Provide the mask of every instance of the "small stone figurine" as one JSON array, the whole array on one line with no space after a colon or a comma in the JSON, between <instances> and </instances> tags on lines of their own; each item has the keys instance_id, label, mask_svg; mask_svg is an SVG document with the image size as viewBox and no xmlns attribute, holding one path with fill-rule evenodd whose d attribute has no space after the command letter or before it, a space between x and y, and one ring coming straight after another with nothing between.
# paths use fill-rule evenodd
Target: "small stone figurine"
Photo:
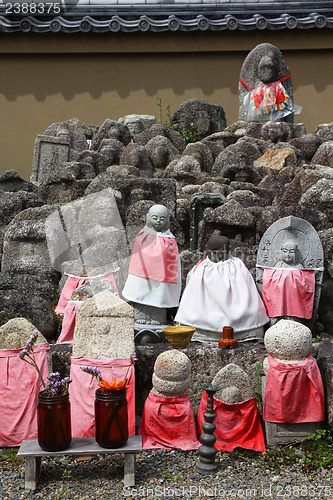
<instances>
[{"instance_id":1,"label":"small stone figurine","mask_svg":"<svg viewBox=\"0 0 333 500\"><path fill-rule=\"evenodd\" d=\"M177 307L179 303L181 284L181 268L177 244L173 235L169 230L170 216L168 209L164 206L158 204L151 207L147 215L146 225L138 234L135 240L129 268L129 274L122 293L125 299L134 303L135 311L135 322L144 325L161 325L166 324L166 308Z\"/></svg>"}]
</instances>

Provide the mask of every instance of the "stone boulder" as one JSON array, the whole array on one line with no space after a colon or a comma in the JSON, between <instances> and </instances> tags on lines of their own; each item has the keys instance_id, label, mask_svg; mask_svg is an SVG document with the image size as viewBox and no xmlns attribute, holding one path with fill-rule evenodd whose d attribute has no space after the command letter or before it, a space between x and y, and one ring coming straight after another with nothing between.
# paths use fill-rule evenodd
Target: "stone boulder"
<instances>
[{"instance_id":1,"label":"stone boulder","mask_svg":"<svg viewBox=\"0 0 333 500\"><path fill-rule=\"evenodd\" d=\"M255 160L253 165L259 174L262 179L266 175L271 174L282 173L286 173L293 176L294 171L297 166L297 158L295 152L290 148L285 148L281 150L269 150L262 156L256 160Z\"/></svg>"},{"instance_id":2,"label":"stone boulder","mask_svg":"<svg viewBox=\"0 0 333 500\"><path fill-rule=\"evenodd\" d=\"M0 192L10 192L25 191L34 193L38 194L38 188L35 184L26 181L22 179L16 170L10 169L0 175Z\"/></svg>"},{"instance_id":3,"label":"stone boulder","mask_svg":"<svg viewBox=\"0 0 333 500\"><path fill-rule=\"evenodd\" d=\"M124 150L121 156L120 161L120 165L132 166L138 168L140 175L148 178L152 176L155 170L154 166L150 158L148 151L144 146L131 142L127 146Z\"/></svg>"},{"instance_id":4,"label":"stone boulder","mask_svg":"<svg viewBox=\"0 0 333 500\"><path fill-rule=\"evenodd\" d=\"M240 139L237 143L229 146L223 151L219 155L216 159L212 171L212 176L221 176L229 178L232 181L236 180L241 181L250 182L257 185L260 182L261 178L253 166L254 161L260 158L261 154L258 149L247 142L246 140Z\"/></svg>"},{"instance_id":5,"label":"stone boulder","mask_svg":"<svg viewBox=\"0 0 333 500\"><path fill-rule=\"evenodd\" d=\"M73 342L72 355L76 357L84 356L94 358L118 358L122 359L127 358L135 351L134 340L134 309L128 304L109 291L105 290L84 301L77 312Z\"/></svg>"},{"instance_id":6,"label":"stone boulder","mask_svg":"<svg viewBox=\"0 0 333 500\"><path fill-rule=\"evenodd\" d=\"M227 237L231 240L235 240L253 245L255 242L255 234L256 220L247 209L242 207L237 201L232 199L226 203L214 209L207 214L204 219L201 232L199 237L198 248L202 252L210 236L214 234L219 234Z\"/></svg>"},{"instance_id":7,"label":"stone boulder","mask_svg":"<svg viewBox=\"0 0 333 500\"><path fill-rule=\"evenodd\" d=\"M165 125L159 124L154 124L153 126L141 133L136 135L132 140L137 144L144 146L152 139L157 136L165 137L170 140L172 144L177 150L180 155L183 152L186 146L186 142L180 133L170 128Z\"/></svg>"},{"instance_id":8,"label":"stone boulder","mask_svg":"<svg viewBox=\"0 0 333 500\"><path fill-rule=\"evenodd\" d=\"M333 140L333 122L329 123L321 124L316 128L315 133L317 135L324 141L329 141Z\"/></svg>"},{"instance_id":9,"label":"stone boulder","mask_svg":"<svg viewBox=\"0 0 333 500\"><path fill-rule=\"evenodd\" d=\"M253 192L249 190L235 190L226 197L227 201L234 200L238 202L243 208L256 207L254 206L261 207L269 205L269 203L263 198Z\"/></svg>"},{"instance_id":10,"label":"stone boulder","mask_svg":"<svg viewBox=\"0 0 333 500\"><path fill-rule=\"evenodd\" d=\"M238 366L232 363L230 363L219 370L213 379L212 384L221 388L215 393L214 397L228 404L233 404L238 402L242 402L255 397L255 394L253 386L253 382L244 370Z\"/></svg>"},{"instance_id":11,"label":"stone boulder","mask_svg":"<svg viewBox=\"0 0 333 500\"><path fill-rule=\"evenodd\" d=\"M232 144L235 144L240 137L243 137L244 134L240 135L228 129L229 127L221 132L217 132L206 137L201 140L201 144L202 143L208 146L211 151L213 155L214 161L217 157L224 149Z\"/></svg>"},{"instance_id":12,"label":"stone boulder","mask_svg":"<svg viewBox=\"0 0 333 500\"><path fill-rule=\"evenodd\" d=\"M314 134L306 134L298 138L290 139L290 144L300 150L306 162L311 162L314 155L322 143L322 139L318 135Z\"/></svg>"},{"instance_id":13,"label":"stone boulder","mask_svg":"<svg viewBox=\"0 0 333 500\"><path fill-rule=\"evenodd\" d=\"M131 114L125 116L118 119L118 122L128 127L132 137L139 133L140 133L149 128L156 123L156 119L154 115L150 115Z\"/></svg>"},{"instance_id":14,"label":"stone boulder","mask_svg":"<svg viewBox=\"0 0 333 500\"><path fill-rule=\"evenodd\" d=\"M18 283L7 283L4 287L4 283L1 284L0 295L0 325L4 324L11 319L18 318L24 318L34 325L43 335L47 340L51 340L55 338L58 322L55 314L48 301L43 298L34 291L29 284L23 285L22 283L18 289L13 288ZM5 288L10 285L12 288Z\"/></svg>"},{"instance_id":15,"label":"stone boulder","mask_svg":"<svg viewBox=\"0 0 333 500\"><path fill-rule=\"evenodd\" d=\"M312 158L311 163L313 165L324 165L332 168L333 166L333 140L330 140L321 144Z\"/></svg>"},{"instance_id":16,"label":"stone boulder","mask_svg":"<svg viewBox=\"0 0 333 500\"><path fill-rule=\"evenodd\" d=\"M96 151L100 151L104 139L115 139L120 142L125 146L130 143L131 139L131 134L127 126L123 125L116 121L107 118L99 128L97 133L95 134L91 144L91 150Z\"/></svg>"},{"instance_id":17,"label":"stone boulder","mask_svg":"<svg viewBox=\"0 0 333 500\"><path fill-rule=\"evenodd\" d=\"M201 171L211 173L212 168L214 164L215 159L211 149L208 145L203 142L192 143L188 144L181 156L191 156L199 162Z\"/></svg>"},{"instance_id":18,"label":"stone boulder","mask_svg":"<svg viewBox=\"0 0 333 500\"><path fill-rule=\"evenodd\" d=\"M1 326L0 327L0 349L19 349L23 348L29 339L31 335L37 331L37 343L47 343L47 340L41 333L34 325L24 318L17 317L19 318L11 319ZM47 359L48 363L49 373L52 373L52 358L51 351L47 351Z\"/></svg>"},{"instance_id":19,"label":"stone boulder","mask_svg":"<svg viewBox=\"0 0 333 500\"><path fill-rule=\"evenodd\" d=\"M306 326L298 322L286 319L282 319L272 326L268 328L265 334L264 343L269 354L278 361L284 363L297 363L306 359L311 352L312 348L312 334L310 329Z\"/></svg>"},{"instance_id":20,"label":"stone boulder","mask_svg":"<svg viewBox=\"0 0 333 500\"><path fill-rule=\"evenodd\" d=\"M276 205L281 206L296 206L300 201L302 196L308 189L316 184L321 178L333 179L333 170L328 167L318 167L314 169L299 169L295 176L286 188L283 193L281 191L281 195L276 201Z\"/></svg>"},{"instance_id":21,"label":"stone boulder","mask_svg":"<svg viewBox=\"0 0 333 500\"><path fill-rule=\"evenodd\" d=\"M178 158L180 154L177 148L173 144L170 139L164 136L155 136L147 142L145 147L148 153L150 161L155 169L165 169L169 163Z\"/></svg>"},{"instance_id":22,"label":"stone boulder","mask_svg":"<svg viewBox=\"0 0 333 500\"><path fill-rule=\"evenodd\" d=\"M152 392L163 397L176 397L187 393L191 379L191 363L188 357L181 351L175 349L171 351L166 351L158 356L155 362L152 380L153 385Z\"/></svg>"},{"instance_id":23,"label":"stone boulder","mask_svg":"<svg viewBox=\"0 0 333 500\"><path fill-rule=\"evenodd\" d=\"M199 140L200 140L214 133L222 131L227 126L224 110L220 105L212 104L202 99L194 98L184 102L178 107L173 116L172 122L175 123L184 130L194 130Z\"/></svg>"},{"instance_id":24,"label":"stone boulder","mask_svg":"<svg viewBox=\"0 0 333 500\"><path fill-rule=\"evenodd\" d=\"M326 179L324 178L319 180L316 184L309 188L302 196L300 201L300 205L306 208L313 208L320 212L326 213L328 220L332 225L333 221L333 179Z\"/></svg>"},{"instance_id":25,"label":"stone boulder","mask_svg":"<svg viewBox=\"0 0 333 500\"><path fill-rule=\"evenodd\" d=\"M201 174L201 168L200 164L198 160L192 156L182 156L181 158L171 161L166 168L164 172L164 176L175 179L179 184L181 186L185 186L189 184L192 184L197 182Z\"/></svg>"},{"instance_id":26,"label":"stone boulder","mask_svg":"<svg viewBox=\"0 0 333 500\"><path fill-rule=\"evenodd\" d=\"M54 123L46 129L43 135L49 136L57 138L69 139L70 151L69 161L70 159L76 161L78 153L87 149L87 140L91 140L96 133L98 128L97 126L87 125L76 118L71 119L60 123Z\"/></svg>"}]
</instances>

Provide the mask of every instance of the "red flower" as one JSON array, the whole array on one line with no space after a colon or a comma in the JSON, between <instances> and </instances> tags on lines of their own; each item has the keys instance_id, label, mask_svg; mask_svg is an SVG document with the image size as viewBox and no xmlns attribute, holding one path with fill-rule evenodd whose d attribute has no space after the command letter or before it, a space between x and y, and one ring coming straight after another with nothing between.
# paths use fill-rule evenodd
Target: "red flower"
<instances>
[{"instance_id":1,"label":"red flower","mask_svg":"<svg viewBox=\"0 0 333 500\"><path fill-rule=\"evenodd\" d=\"M107 381L103 379L99 382L98 386L107 391L118 390L128 389L130 385L126 385L126 384L125 380L113 380L111 384Z\"/></svg>"}]
</instances>

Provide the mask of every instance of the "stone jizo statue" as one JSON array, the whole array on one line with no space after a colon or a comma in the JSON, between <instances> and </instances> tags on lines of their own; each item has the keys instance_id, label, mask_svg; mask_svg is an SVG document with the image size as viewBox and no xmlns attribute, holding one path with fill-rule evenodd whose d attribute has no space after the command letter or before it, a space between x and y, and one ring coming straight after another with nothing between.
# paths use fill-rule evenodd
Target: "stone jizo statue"
<instances>
[{"instance_id":1,"label":"stone jizo statue","mask_svg":"<svg viewBox=\"0 0 333 500\"><path fill-rule=\"evenodd\" d=\"M170 219L169 210L163 205L158 204L151 207L147 215L145 227L139 232L135 240L129 268L129 274L123 290L123 295L125 299L134 303L135 309L135 319L136 323L152 325L166 324L166 308L178 307L181 285L181 273L180 262L177 244L173 235L169 229Z\"/></svg>"},{"instance_id":2,"label":"stone jizo statue","mask_svg":"<svg viewBox=\"0 0 333 500\"><path fill-rule=\"evenodd\" d=\"M229 254L229 239L219 235L214 235L208 240L205 252L206 258L198 262L188 274L186 284L175 320L181 324L195 327L196 331L191 340L206 342L219 342L224 326L233 326L235 338L240 341L263 338L263 327L268 321L265 309L252 277L242 260Z\"/></svg>"},{"instance_id":3,"label":"stone jizo statue","mask_svg":"<svg viewBox=\"0 0 333 500\"><path fill-rule=\"evenodd\" d=\"M281 318L292 319L307 325L311 330L318 307L323 273L323 249L318 235L313 227L306 220L290 216L278 220L267 229L259 245L257 261L257 277L258 287L262 289L262 295L268 316L271 318L271 323Z\"/></svg>"}]
</instances>

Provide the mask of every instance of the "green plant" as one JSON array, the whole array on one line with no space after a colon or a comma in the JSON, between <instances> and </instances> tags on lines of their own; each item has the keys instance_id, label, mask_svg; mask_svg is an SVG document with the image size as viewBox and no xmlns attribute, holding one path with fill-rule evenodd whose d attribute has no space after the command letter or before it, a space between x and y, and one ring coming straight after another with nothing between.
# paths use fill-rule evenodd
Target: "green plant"
<instances>
[{"instance_id":1,"label":"green plant","mask_svg":"<svg viewBox=\"0 0 333 500\"><path fill-rule=\"evenodd\" d=\"M63 479L67 480L71 479L72 475L72 472L70 470L66 469L65 468L62 475Z\"/></svg>"},{"instance_id":2,"label":"green plant","mask_svg":"<svg viewBox=\"0 0 333 500\"><path fill-rule=\"evenodd\" d=\"M333 465L333 435L331 429L327 426L317 430L315 434L309 435L308 440L304 441L301 446L303 452L302 465L306 472L310 472L322 467L323 468L331 468Z\"/></svg>"},{"instance_id":3,"label":"green plant","mask_svg":"<svg viewBox=\"0 0 333 500\"><path fill-rule=\"evenodd\" d=\"M163 123L163 108L162 103L163 99L160 95L158 98L159 116L159 123L164 125L170 129L179 132L183 137L186 143L192 143L198 141L199 137L198 136L198 123L191 123L189 128L186 129L173 120L171 113L171 106L167 104L167 120Z\"/></svg>"},{"instance_id":4,"label":"green plant","mask_svg":"<svg viewBox=\"0 0 333 500\"><path fill-rule=\"evenodd\" d=\"M13 469L22 464L24 460L23 458L17 456L18 448L3 448L0 453L0 462L4 465L6 465Z\"/></svg>"},{"instance_id":5,"label":"green plant","mask_svg":"<svg viewBox=\"0 0 333 500\"><path fill-rule=\"evenodd\" d=\"M67 488L65 485L60 491L54 498L57 500L63 498L66 492L67 492Z\"/></svg>"},{"instance_id":6,"label":"green plant","mask_svg":"<svg viewBox=\"0 0 333 500\"><path fill-rule=\"evenodd\" d=\"M323 338L319 335L316 335L318 336L312 338L312 342L314 343L315 342L321 341L322 339Z\"/></svg>"}]
</instances>

